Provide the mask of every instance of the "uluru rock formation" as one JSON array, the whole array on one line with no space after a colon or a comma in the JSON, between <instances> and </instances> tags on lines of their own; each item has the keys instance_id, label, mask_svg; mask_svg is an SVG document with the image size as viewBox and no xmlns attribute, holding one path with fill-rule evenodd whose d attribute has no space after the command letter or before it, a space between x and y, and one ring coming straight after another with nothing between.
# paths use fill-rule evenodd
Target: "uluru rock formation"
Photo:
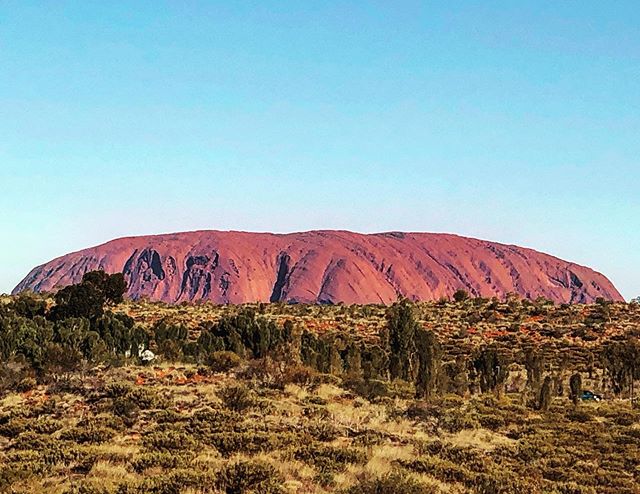
<instances>
[{"instance_id":1,"label":"uluru rock formation","mask_svg":"<svg viewBox=\"0 0 640 494\"><path fill-rule=\"evenodd\" d=\"M263 301L338 303L391 303L401 295L417 301L449 297L459 288L478 296L501 296L513 292L532 299L542 296L557 302L578 303L592 302L597 298L622 301L622 296L605 276L588 268L526 248L446 234L392 232L373 234L362 234L343 231L315 231L287 234L208 231L123 238L60 257L33 269L15 289L14 293L26 290L49 291L80 281L84 272L101 269L110 273L123 272L129 285L128 296L134 299L143 297L168 302L207 300L217 303L239 303Z\"/></svg>"}]
</instances>

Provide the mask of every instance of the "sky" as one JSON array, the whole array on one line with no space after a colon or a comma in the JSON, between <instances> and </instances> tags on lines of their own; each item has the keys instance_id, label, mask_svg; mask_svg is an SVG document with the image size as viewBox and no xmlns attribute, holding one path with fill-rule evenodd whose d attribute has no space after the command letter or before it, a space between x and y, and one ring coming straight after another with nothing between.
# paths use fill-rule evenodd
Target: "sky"
<instances>
[{"instance_id":1,"label":"sky","mask_svg":"<svg viewBox=\"0 0 640 494\"><path fill-rule=\"evenodd\" d=\"M0 0L0 292L9 292L31 268L60 255L123 236L203 229L287 232L317 229L345 229L363 232L400 231L449 232L534 248L606 273L627 299L640 295L640 11L636 1L368 1L113 1L43 2Z\"/></svg>"}]
</instances>

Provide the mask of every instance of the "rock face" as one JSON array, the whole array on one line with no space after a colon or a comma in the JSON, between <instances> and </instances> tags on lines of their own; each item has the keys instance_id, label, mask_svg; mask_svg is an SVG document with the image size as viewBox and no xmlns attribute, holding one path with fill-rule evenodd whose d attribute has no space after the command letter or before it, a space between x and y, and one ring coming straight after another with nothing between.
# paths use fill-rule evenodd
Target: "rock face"
<instances>
[{"instance_id":1,"label":"rock face","mask_svg":"<svg viewBox=\"0 0 640 494\"><path fill-rule=\"evenodd\" d=\"M445 234L391 232L375 234L361 234L344 231L317 231L283 234L208 231L192 232L117 239L102 245L66 255L33 269L14 290L50 291L80 281L84 272L101 269L110 273L123 272L129 285L128 295L134 299L143 297L170 302L209 300L216 303L238 303L267 301L337 303L391 303L401 295L417 301L449 297L460 287L473 294L486 297L501 296L513 292L532 299L543 296L557 302L580 303L593 301L598 297L611 300L624 300L606 276L585 267L525 248Z\"/></svg>"}]
</instances>

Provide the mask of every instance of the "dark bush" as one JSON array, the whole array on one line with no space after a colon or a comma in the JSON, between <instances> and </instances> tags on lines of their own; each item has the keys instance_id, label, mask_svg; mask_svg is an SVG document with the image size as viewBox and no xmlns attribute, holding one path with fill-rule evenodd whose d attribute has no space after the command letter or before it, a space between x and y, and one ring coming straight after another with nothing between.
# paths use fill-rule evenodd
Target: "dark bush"
<instances>
[{"instance_id":1,"label":"dark bush","mask_svg":"<svg viewBox=\"0 0 640 494\"><path fill-rule=\"evenodd\" d=\"M185 432L170 430L165 431L155 431L148 434L143 437L143 445L151 452L155 451L194 450L197 446L197 442L189 433Z\"/></svg>"},{"instance_id":2,"label":"dark bush","mask_svg":"<svg viewBox=\"0 0 640 494\"><path fill-rule=\"evenodd\" d=\"M237 412L241 412L253 407L257 404L257 399L254 392L245 385L241 384L231 385L227 386L221 390L218 393L225 406L229 409Z\"/></svg>"},{"instance_id":3,"label":"dark bush","mask_svg":"<svg viewBox=\"0 0 640 494\"><path fill-rule=\"evenodd\" d=\"M61 439L81 444L84 443L100 444L109 440L116 435L116 431L107 427L103 427L91 424L92 425L87 425L76 427L62 431L61 435Z\"/></svg>"},{"instance_id":4,"label":"dark bush","mask_svg":"<svg viewBox=\"0 0 640 494\"><path fill-rule=\"evenodd\" d=\"M280 494L285 492L282 486L282 479L275 469L270 465L255 461L241 461L227 466L218 474L215 483L216 487L226 494L243 494L251 492L265 494Z\"/></svg>"},{"instance_id":5,"label":"dark bush","mask_svg":"<svg viewBox=\"0 0 640 494\"><path fill-rule=\"evenodd\" d=\"M211 353L208 359L208 363L212 371L217 372L227 372L239 366L242 360L236 353L229 351L218 351Z\"/></svg>"},{"instance_id":6,"label":"dark bush","mask_svg":"<svg viewBox=\"0 0 640 494\"><path fill-rule=\"evenodd\" d=\"M193 456L183 452L179 454L174 450L169 451L159 451L143 453L135 458L132 464L133 467L136 472L141 473L150 468L160 467L165 470L183 468L188 467L190 461L192 460Z\"/></svg>"},{"instance_id":7,"label":"dark bush","mask_svg":"<svg viewBox=\"0 0 640 494\"><path fill-rule=\"evenodd\" d=\"M297 449L294 454L295 458L306 462L313 466L321 472L336 472L343 471L348 464L352 464L363 463L366 459L366 455L358 449L345 447L337 447L319 444L310 444Z\"/></svg>"},{"instance_id":8,"label":"dark bush","mask_svg":"<svg viewBox=\"0 0 640 494\"><path fill-rule=\"evenodd\" d=\"M434 494L439 492L436 488L427 486L416 481L405 474L393 472L378 478L361 480L353 486L343 491L346 494Z\"/></svg>"},{"instance_id":9,"label":"dark bush","mask_svg":"<svg viewBox=\"0 0 640 494\"><path fill-rule=\"evenodd\" d=\"M287 445L292 444L299 439L297 436L284 433L277 434L270 432L247 431L245 432L222 432L210 434L203 439L206 444L213 446L224 456L227 457L238 453L253 454L270 451L274 451Z\"/></svg>"}]
</instances>

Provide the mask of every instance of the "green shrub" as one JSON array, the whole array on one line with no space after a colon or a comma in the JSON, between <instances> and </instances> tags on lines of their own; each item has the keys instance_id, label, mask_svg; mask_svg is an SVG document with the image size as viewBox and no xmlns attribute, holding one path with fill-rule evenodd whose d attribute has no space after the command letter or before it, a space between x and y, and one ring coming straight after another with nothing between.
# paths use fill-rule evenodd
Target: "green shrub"
<instances>
[{"instance_id":1,"label":"green shrub","mask_svg":"<svg viewBox=\"0 0 640 494\"><path fill-rule=\"evenodd\" d=\"M157 423L161 424L166 423L174 423L181 422L187 420L186 416L174 410L167 409L165 410L159 410L153 414L153 417Z\"/></svg>"},{"instance_id":2,"label":"green shrub","mask_svg":"<svg viewBox=\"0 0 640 494\"><path fill-rule=\"evenodd\" d=\"M36 388L37 384L37 383L35 379L31 377L26 377L19 381L15 388L17 392L27 392L32 390Z\"/></svg>"},{"instance_id":3,"label":"green shrub","mask_svg":"<svg viewBox=\"0 0 640 494\"><path fill-rule=\"evenodd\" d=\"M143 410L163 408L167 408L171 405L161 396L155 391L147 388L137 387L129 391L126 396L132 400L139 408Z\"/></svg>"},{"instance_id":4,"label":"green shrub","mask_svg":"<svg viewBox=\"0 0 640 494\"><path fill-rule=\"evenodd\" d=\"M161 450L167 450L171 451L176 450L192 450L196 448L197 442L189 433L180 431L170 430L165 431L155 431L148 434L143 437L143 444L147 450L156 451Z\"/></svg>"},{"instance_id":5,"label":"green shrub","mask_svg":"<svg viewBox=\"0 0 640 494\"><path fill-rule=\"evenodd\" d=\"M314 405L326 406L328 403L327 399L324 398L320 396L314 395L310 395L305 398L303 402L308 403Z\"/></svg>"},{"instance_id":6,"label":"green shrub","mask_svg":"<svg viewBox=\"0 0 640 494\"><path fill-rule=\"evenodd\" d=\"M193 454L183 453L177 454L176 451L158 451L154 452L143 453L135 458L131 465L136 472L141 473L150 468L159 467L163 469L169 470L189 467L189 462L193 459Z\"/></svg>"},{"instance_id":7,"label":"green shrub","mask_svg":"<svg viewBox=\"0 0 640 494\"><path fill-rule=\"evenodd\" d=\"M275 469L270 465L255 461L241 461L227 466L218 474L215 483L216 487L226 494L246 494L250 493L263 494L280 494L285 492L282 486L282 479Z\"/></svg>"},{"instance_id":8,"label":"green shrub","mask_svg":"<svg viewBox=\"0 0 640 494\"><path fill-rule=\"evenodd\" d=\"M213 372L228 372L241 364L242 360L236 353L229 351L216 351L211 354L207 360L207 362Z\"/></svg>"},{"instance_id":9,"label":"green shrub","mask_svg":"<svg viewBox=\"0 0 640 494\"><path fill-rule=\"evenodd\" d=\"M80 444L87 443L98 444L106 442L115 436L116 431L110 428L100 426L93 424L87 424L62 431L61 435L61 439L75 442Z\"/></svg>"},{"instance_id":10,"label":"green shrub","mask_svg":"<svg viewBox=\"0 0 640 494\"><path fill-rule=\"evenodd\" d=\"M594 420L593 416L587 411L582 409L577 409L567 413L567 419L573 422L586 423Z\"/></svg>"},{"instance_id":11,"label":"green shrub","mask_svg":"<svg viewBox=\"0 0 640 494\"><path fill-rule=\"evenodd\" d=\"M438 440L435 441L418 443L416 449L420 455L437 456L454 464L458 465L462 465L467 469L477 473L486 471L487 465L487 458L482 452L469 447L454 446L445 444ZM437 463L438 458L432 460Z\"/></svg>"},{"instance_id":12,"label":"green shrub","mask_svg":"<svg viewBox=\"0 0 640 494\"><path fill-rule=\"evenodd\" d=\"M435 494L439 491L435 488L420 483L408 476L401 473L393 472L378 478L360 480L358 483L343 491L346 494Z\"/></svg>"},{"instance_id":13,"label":"green shrub","mask_svg":"<svg viewBox=\"0 0 640 494\"><path fill-rule=\"evenodd\" d=\"M57 431L62 427L62 423L53 419L49 417L44 416L44 417L39 418L30 424L29 427L35 432L39 434L51 434Z\"/></svg>"},{"instance_id":14,"label":"green shrub","mask_svg":"<svg viewBox=\"0 0 640 494\"><path fill-rule=\"evenodd\" d=\"M215 481L215 477L207 472L203 472L192 469L179 469L160 475L145 478L137 484L126 483L119 485L116 494L179 494L190 489L199 492L211 492L211 487Z\"/></svg>"},{"instance_id":15,"label":"green shrub","mask_svg":"<svg viewBox=\"0 0 640 494\"><path fill-rule=\"evenodd\" d=\"M405 416L411 419L422 421L427 421L439 416L441 411L439 407L433 404L422 401L413 401L407 408L405 412Z\"/></svg>"},{"instance_id":16,"label":"green shrub","mask_svg":"<svg viewBox=\"0 0 640 494\"><path fill-rule=\"evenodd\" d=\"M480 428L480 424L474 414L460 410L450 410L438 416L438 426L448 432L455 433L467 429L473 429Z\"/></svg>"},{"instance_id":17,"label":"green shrub","mask_svg":"<svg viewBox=\"0 0 640 494\"><path fill-rule=\"evenodd\" d=\"M219 409L206 408L196 411L188 421L185 427L192 435L200 437L205 437L210 434L214 433L234 431L239 430L243 422L243 418L241 414L237 412L225 409Z\"/></svg>"},{"instance_id":18,"label":"green shrub","mask_svg":"<svg viewBox=\"0 0 640 494\"><path fill-rule=\"evenodd\" d=\"M354 393L365 398L370 401L375 401L381 398L392 398L409 399L415 397L415 389L413 384L398 380L391 382L375 379L368 379L352 378L347 380L343 383L345 387Z\"/></svg>"},{"instance_id":19,"label":"green shrub","mask_svg":"<svg viewBox=\"0 0 640 494\"><path fill-rule=\"evenodd\" d=\"M258 403L254 392L245 385L239 384L226 386L218 392L218 394L224 404L229 409L238 412L242 412L253 407Z\"/></svg>"},{"instance_id":20,"label":"green shrub","mask_svg":"<svg viewBox=\"0 0 640 494\"><path fill-rule=\"evenodd\" d=\"M464 466L441 458L427 456L412 460L402 460L398 461L399 465L408 470L418 473L425 473L431 475L444 482L454 482L465 483L474 480L474 474Z\"/></svg>"},{"instance_id":21,"label":"green shrub","mask_svg":"<svg viewBox=\"0 0 640 494\"><path fill-rule=\"evenodd\" d=\"M34 450L39 451L45 449L51 442L49 435L43 435L30 431L26 431L17 436L10 445L11 449L26 450Z\"/></svg>"},{"instance_id":22,"label":"green shrub","mask_svg":"<svg viewBox=\"0 0 640 494\"><path fill-rule=\"evenodd\" d=\"M0 419L0 436L11 438L15 437L25 431L30 427L32 422L30 420L23 417L12 417L8 415Z\"/></svg>"},{"instance_id":23,"label":"green shrub","mask_svg":"<svg viewBox=\"0 0 640 494\"><path fill-rule=\"evenodd\" d=\"M133 388L129 383L125 382L112 382L107 384L104 388L104 393L106 397L111 398L116 398L125 396L131 392Z\"/></svg>"},{"instance_id":24,"label":"green shrub","mask_svg":"<svg viewBox=\"0 0 640 494\"><path fill-rule=\"evenodd\" d=\"M38 475L38 469L33 468L33 464L22 464L15 466L13 465L9 466L7 465L0 467L0 492L12 492L10 488L13 484L27 479L33 475Z\"/></svg>"},{"instance_id":25,"label":"green shrub","mask_svg":"<svg viewBox=\"0 0 640 494\"><path fill-rule=\"evenodd\" d=\"M511 474L502 473L498 474L481 474L475 477L471 482L467 482L467 486L471 487L476 494L517 494L539 492L539 487L536 482L525 479L521 479Z\"/></svg>"},{"instance_id":26,"label":"green shrub","mask_svg":"<svg viewBox=\"0 0 640 494\"><path fill-rule=\"evenodd\" d=\"M320 444L310 444L298 448L294 453L294 458L305 462L313 466L321 472L339 472L344 470L348 464L353 464L364 463L366 460L366 455L358 449L346 447L337 447Z\"/></svg>"},{"instance_id":27,"label":"green shrub","mask_svg":"<svg viewBox=\"0 0 640 494\"><path fill-rule=\"evenodd\" d=\"M113 488L105 486L103 482L98 480L92 479L90 480L84 480L77 482L73 482L71 486L63 493L65 494L114 494L115 490Z\"/></svg>"},{"instance_id":28,"label":"green shrub","mask_svg":"<svg viewBox=\"0 0 640 494\"><path fill-rule=\"evenodd\" d=\"M128 396L120 396L113 399L112 406L112 412L117 416L123 419L128 425L132 425L136 421L140 411L140 407L136 404L134 400Z\"/></svg>"},{"instance_id":29,"label":"green shrub","mask_svg":"<svg viewBox=\"0 0 640 494\"><path fill-rule=\"evenodd\" d=\"M329 442L334 440L340 435L340 431L333 424L326 421L318 421L307 426L307 432L315 439L322 442Z\"/></svg>"},{"instance_id":30,"label":"green shrub","mask_svg":"<svg viewBox=\"0 0 640 494\"><path fill-rule=\"evenodd\" d=\"M498 415L479 415L478 420L481 426L485 428L489 429L493 431L497 431L506 425L504 419Z\"/></svg>"},{"instance_id":31,"label":"green shrub","mask_svg":"<svg viewBox=\"0 0 640 494\"><path fill-rule=\"evenodd\" d=\"M216 433L208 435L204 441L209 445L213 446L224 456L230 456L237 453L253 454L276 450L286 445L294 443L298 437L294 435L285 433L260 432L251 431L247 432L226 432Z\"/></svg>"}]
</instances>

